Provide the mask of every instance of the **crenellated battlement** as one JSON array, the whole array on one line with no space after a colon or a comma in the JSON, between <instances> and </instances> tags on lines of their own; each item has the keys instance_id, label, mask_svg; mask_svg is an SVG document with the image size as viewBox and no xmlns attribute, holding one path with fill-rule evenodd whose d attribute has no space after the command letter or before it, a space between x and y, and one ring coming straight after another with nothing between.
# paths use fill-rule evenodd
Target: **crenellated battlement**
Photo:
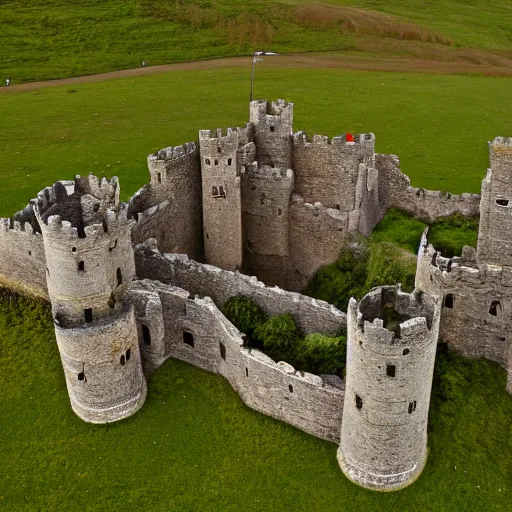
<instances>
[{"instance_id":1,"label":"crenellated battlement","mask_svg":"<svg viewBox=\"0 0 512 512\"><path fill-rule=\"evenodd\" d=\"M220 142L224 141L231 140L236 137L237 139L241 141L241 145L246 144L249 140L251 132L251 126L248 122L245 127L229 127L224 131L221 127L214 130L199 130L199 142L210 141Z\"/></svg>"},{"instance_id":2,"label":"crenellated battlement","mask_svg":"<svg viewBox=\"0 0 512 512\"><path fill-rule=\"evenodd\" d=\"M181 158L197 151L197 144L193 142L189 142L179 146L165 148L158 151L148 156L148 162L167 160L172 160Z\"/></svg>"},{"instance_id":3,"label":"crenellated battlement","mask_svg":"<svg viewBox=\"0 0 512 512\"><path fill-rule=\"evenodd\" d=\"M40 236L40 233L34 230L30 222L25 222L17 221L12 218L0 218L0 235L5 234L9 232L18 232L25 233L31 235L36 235Z\"/></svg>"},{"instance_id":4,"label":"crenellated battlement","mask_svg":"<svg viewBox=\"0 0 512 512\"><path fill-rule=\"evenodd\" d=\"M292 170L290 169L272 167L267 165L260 166L258 162L255 161L242 166L242 172L246 172L246 175L260 176L274 179L276 181L288 181L293 182L294 174Z\"/></svg>"},{"instance_id":5,"label":"crenellated battlement","mask_svg":"<svg viewBox=\"0 0 512 512\"><path fill-rule=\"evenodd\" d=\"M335 208L331 208L325 207L321 202L310 203L306 202L302 196L298 194L293 194L291 198L291 205L301 208L315 216L326 215L334 219L344 221L348 219L348 215L347 212L343 212Z\"/></svg>"},{"instance_id":6,"label":"crenellated battlement","mask_svg":"<svg viewBox=\"0 0 512 512\"><path fill-rule=\"evenodd\" d=\"M308 147L312 146L323 147L336 146L334 147L367 146L374 146L375 142L375 135L372 133L364 133L353 135L353 140L345 134L333 137L315 134L311 136L302 130L293 134L293 145L299 147Z\"/></svg>"}]
</instances>

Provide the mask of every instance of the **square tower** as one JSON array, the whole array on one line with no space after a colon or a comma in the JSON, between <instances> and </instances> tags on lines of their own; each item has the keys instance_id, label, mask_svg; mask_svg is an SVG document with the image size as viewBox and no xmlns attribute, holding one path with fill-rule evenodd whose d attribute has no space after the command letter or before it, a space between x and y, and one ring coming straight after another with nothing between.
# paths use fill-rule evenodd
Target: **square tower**
<instances>
[{"instance_id":1,"label":"square tower","mask_svg":"<svg viewBox=\"0 0 512 512\"><path fill-rule=\"evenodd\" d=\"M508 266L512 266L512 138L497 137L489 145L491 166L482 182L482 189L480 207L480 218L477 255L480 263Z\"/></svg>"}]
</instances>

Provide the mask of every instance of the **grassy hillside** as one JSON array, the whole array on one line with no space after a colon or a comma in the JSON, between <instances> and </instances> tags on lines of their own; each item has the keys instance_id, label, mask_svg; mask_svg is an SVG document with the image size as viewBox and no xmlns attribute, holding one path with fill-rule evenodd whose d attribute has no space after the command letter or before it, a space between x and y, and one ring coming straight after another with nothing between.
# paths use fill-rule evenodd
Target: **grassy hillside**
<instances>
[{"instance_id":1,"label":"grassy hillside","mask_svg":"<svg viewBox=\"0 0 512 512\"><path fill-rule=\"evenodd\" d=\"M431 407L429 457L425 472L414 485L398 493L376 493L354 486L342 475L336 460L336 446L303 433L246 408L224 379L177 361L169 361L149 379L147 402L141 411L125 421L108 425L89 425L71 412L48 308L44 304L9 298L3 293L0 302L0 433L0 510L17 512L43 510L72 512L133 510L162 511L312 510L316 511L407 510L509 510L512 493L510 478L512 472L511 437L512 398L505 393L505 371L488 362L439 359L456 382L441 379L438 389L452 400L445 401L435 398Z\"/></svg>"},{"instance_id":2,"label":"grassy hillside","mask_svg":"<svg viewBox=\"0 0 512 512\"><path fill-rule=\"evenodd\" d=\"M24 206L40 189L59 179L68 179L77 174L119 175L124 200L148 180L146 155L160 148L197 139L198 129L242 125L248 118L249 69L219 69L209 71L177 72L69 87L58 87L0 96L0 178L2 185L0 216L8 216ZM509 113L512 109L510 91L512 79L468 76L384 73L334 70L301 70L269 69L262 62L256 71L255 96L262 98L284 97L295 102L295 128L331 135L348 132L374 131L377 151L395 153L401 158L402 168L416 186L454 192L478 192L488 164L487 141L498 135L512 135Z\"/></svg>"},{"instance_id":3,"label":"grassy hillside","mask_svg":"<svg viewBox=\"0 0 512 512\"><path fill-rule=\"evenodd\" d=\"M410 54L429 59L452 58L451 47L478 48L509 53L511 49L512 15L510 3L503 0L474 0L460 4L451 0L440 0L427 4L419 0L396 0L390 3L379 0L345 1L332 1L328 4L301 0L256 0L251 2L222 0L1 0L0 5L0 83L8 78L15 82L88 74L140 66L143 60L152 65L179 61L245 54L255 49L263 48L281 52L328 51L336 50L397 55ZM458 54L462 58L474 61L497 58L471 51Z\"/></svg>"}]
</instances>

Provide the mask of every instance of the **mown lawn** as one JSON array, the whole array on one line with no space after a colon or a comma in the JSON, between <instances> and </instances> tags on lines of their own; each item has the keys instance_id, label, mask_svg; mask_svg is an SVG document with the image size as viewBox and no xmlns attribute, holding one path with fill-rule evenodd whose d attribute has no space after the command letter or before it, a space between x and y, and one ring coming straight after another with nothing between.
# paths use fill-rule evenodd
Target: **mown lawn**
<instances>
[{"instance_id":1,"label":"mown lawn","mask_svg":"<svg viewBox=\"0 0 512 512\"><path fill-rule=\"evenodd\" d=\"M512 434L511 429L512 399L505 391L505 372L493 364L483 361L444 361L459 380L451 401L434 400L431 409L428 465L415 485L397 493L377 493L361 489L345 479L336 463L336 445L315 438L248 409L222 377L207 373L184 363L171 360L149 378L147 404L134 416L121 422L102 426L87 424L74 415L70 408L48 307L24 300L9 301L4 292L0 305L0 511L110 511L129 510L166 511L310 510L314 511L479 510L509 510L512 497Z\"/></svg>"},{"instance_id":2,"label":"mown lawn","mask_svg":"<svg viewBox=\"0 0 512 512\"><path fill-rule=\"evenodd\" d=\"M348 50L366 53L392 54L409 53L432 59L446 45L511 52L512 14L510 4L505 0L473 0L463 3L447 0L426 3L419 0L396 0L390 3L379 0L336 0L320 3L309 0L186 0L2 0L0 4L0 84L8 77L13 83L96 73L140 66L144 60L152 65L181 61L243 54L262 49L285 52ZM430 41L433 36L436 48L427 45L421 49L409 42ZM368 15L367 10L386 12ZM381 32L384 24L391 30ZM468 53L468 59L480 58ZM394 40L399 40L404 44L394 45Z\"/></svg>"},{"instance_id":3,"label":"mown lawn","mask_svg":"<svg viewBox=\"0 0 512 512\"><path fill-rule=\"evenodd\" d=\"M146 155L163 147L197 139L198 129L241 125L248 120L249 69L174 72L67 87L57 87L0 96L0 175L2 195L0 215L9 216L22 207L42 188L59 179L70 179L76 174L118 175L121 179L122 193L125 200L148 180ZM295 102L295 129L331 135L348 132L373 131L377 137L377 152L398 154L401 159L403 171L410 176L415 186L458 193L480 191L480 183L489 164L487 142L499 135L512 135L510 120L512 79L456 75L431 75L332 70L297 70L268 68L261 62L256 72L255 97L271 99L281 97Z\"/></svg>"}]
</instances>

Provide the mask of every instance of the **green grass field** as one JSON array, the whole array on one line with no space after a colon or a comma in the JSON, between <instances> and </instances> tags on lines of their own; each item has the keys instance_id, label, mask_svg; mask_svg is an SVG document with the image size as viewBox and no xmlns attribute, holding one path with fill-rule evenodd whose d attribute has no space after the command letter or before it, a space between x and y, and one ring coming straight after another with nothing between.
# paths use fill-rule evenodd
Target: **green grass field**
<instances>
[{"instance_id":1,"label":"green grass field","mask_svg":"<svg viewBox=\"0 0 512 512\"><path fill-rule=\"evenodd\" d=\"M219 69L209 71L175 72L68 87L57 87L0 96L0 178L2 185L1 216L9 216L22 207L42 188L59 179L68 179L78 174L118 175L121 180L122 195L125 200L149 179L145 156L160 148L197 139L198 129L241 125L248 120L249 69ZM372 131L376 134L376 150L382 153L395 153L401 158L402 170L410 176L414 186L453 192L478 192L489 163L487 141L499 135L511 135L510 113L512 106L510 91L512 79L456 75L405 74L334 70L294 70L266 68L263 62L257 69L255 96L262 98L282 97L295 102L295 129L331 135L342 133Z\"/></svg>"},{"instance_id":2,"label":"green grass field","mask_svg":"<svg viewBox=\"0 0 512 512\"><path fill-rule=\"evenodd\" d=\"M331 0L328 4L302 0L258 0L250 2L222 0L1 0L0 5L0 83L9 78L15 83L25 81L80 75L137 67L145 60L152 65L181 61L244 54L263 48L281 52L324 51L340 50L365 53L394 54L412 53L427 58L434 58L439 48L430 48L450 44L456 47L479 48L499 53L510 53L512 26L511 4L505 0L473 0L462 3L451 0L439 0L427 4L420 0L399 0L391 3L380 0ZM426 44L420 51L411 41L435 41L433 45ZM404 43L397 46L390 43L397 39ZM468 59L479 59L469 52Z\"/></svg>"},{"instance_id":3,"label":"green grass field","mask_svg":"<svg viewBox=\"0 0 512 512\"><path fill-rule=\"evenodd\" d=\"M434 397L431 408L428 464L423 474L414 485L397 493L377 493L359 488L345 478L337 465L335 445L315 438L248 409L224 379L180 362L170 360L149 379L147 404L134 416L121 422L102 426L87 424L74 415L69 404L49 310L46 306L28 301L10 301L4 292L0 301L0 475L0 510L8 512L41 511L99 511L142 510L149 511L246 510L377 511L416 510L457 511L462 510L509 511L512 497L512 434L510 426L512 399L505 391L505 372L490 362L456 360L448 364L460 382L451 400L444 402Z\"/></svg>"}]
</instances>

